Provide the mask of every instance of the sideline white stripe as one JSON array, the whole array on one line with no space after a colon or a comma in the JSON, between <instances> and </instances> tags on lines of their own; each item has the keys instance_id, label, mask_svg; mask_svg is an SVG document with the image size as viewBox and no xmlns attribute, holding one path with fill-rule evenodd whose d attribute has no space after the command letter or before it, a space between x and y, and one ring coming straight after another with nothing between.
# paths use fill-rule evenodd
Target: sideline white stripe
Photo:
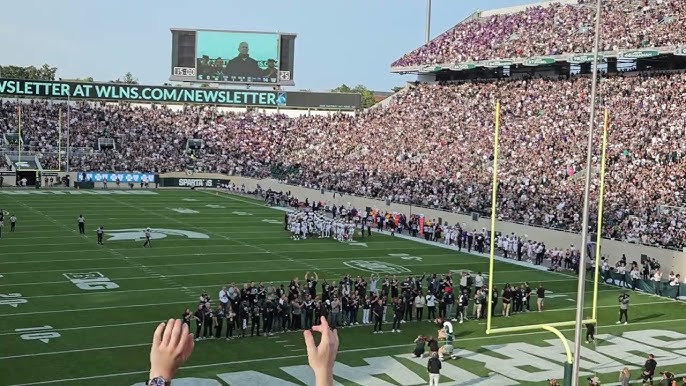
<instances>
[{"instance_id":1,"label":"sideline white stripe","mask_svg":"<svg viewBox=\"0 0 686 386\"><path fill-rule=\"evenodd\" d=\"M77 249L63 250L11 252L12 253L4 252L2 256L21 255L47 254L64 253L74 253L81 254L85 252L91 252L102 251L102 248L85 250ZM246 243L239 243L235 244L213 244L204 246L204 248L213 248L232 247L230 248L244 247L255 248ZM298 250L282 251L286 253L316 253L341 251L341 249L331 250L308 249L306 250ZM196 246L188 245L163 245L159 246L155 245L155 250L166 249L174 249L185 248L194 249ZM109 248L109 250L118 251L126 251L139 250L143 249L139 245L131 248ZM401 249L410 251L414 250L427 251L427 247L407 247L403 246ZM29 261L23 260L21 261L3 261L2 263L11 264L32 263L37 261ZM391 248L364 248L364 251L385 251ZM268 246L294 246L293 242L284 244L264 244ZM259 251L245 252L226 252L226 254L257 253ZM395 242L375 242L374 245L392 244L397 245ZM177 240L171 239L164 242L180 242L185 240L181 239ZM59 246L65 244L41 244L48 246ZM264 250L258 253L275 253ZM144 258L150 256L141 256L135 258ZM117 244L121 243L123 246L124 242L117 241ZM43 260L46 261L61 261L59 260ZM77 259L64 261L79 261ZM154 257L165 257L163 256L155 255ZM77 245L83 245L83 243L78 243ZM95 261L100 259L91 259Z\"/></svg>"},{"instance_id":2,"label":"sideline white stripe","mask_svg":"<svg viewBox=\"0 0 686 386\"><path fill-rule=\"evenodd\" d=\"M220 272L194 273L177 274L164 276L169 278L178 277L204 276L219 275L232 276L232 275L258 272L262 273L273 272L300 272L304 269L302 267L297 268L274 270L254 270L242 271ZM0 284L0 287L33 285L50 284L61 284L72 283L67 279L60 281L54 281L48 282L44 281L40 282L27 282L8 284ZM354 271L359 269L345 266L338 268L310 268L311 271ZM124 277L117 278L115 277L110 277L110 281L121 281L147 279L151 277L148 275L146 276ZM561 279L545 280L545 283L570 281L572 279ZM407 272L407 275L414 276L422 273L419 272ZM538 273L531 270L526 270L523 272L527 272ZM498 283L501 284L511 283L511 281ZM446 265L443 263L438 263L432 265ZM417 267L421 267L424 265L417 265ZM336 280L341 279L338 276ZM523 282L527 280L519 280ZM531 281L536 281L532 279Z\"/></svg>"},{"instance_id":3,"label":"sideline white stripe","mask_svg":"<svg viewBox=\"0 0 686 386\"><path fill-rule=\"evenodd\" d=\"M185 370L232 365L259 362L284 360L296 358L307 358L306 354L300 355L292 355L277 357L257 358L253 359L187 366L180 368ZM106 374L92 376L60 379L48 381L44 381L9 385L10 386L25 386L56 383L71 382L75 381L131 375L148 373L149 369L144 370ZM337 353L341 354L391 349L394 348L413 347L414 343L342 350ZM97 348L78 350L68 350L60 352L56 352L53 354L74 353L72 352L101 350L132 347L139 346L148 346L149 342L144 344L128 345ZM681 322L686 321L686 319L673 319L675 320L654 321L636 322L631 325L645 325ZM466 341L500 339L504 336L495 334L497 335L491 335L458 339L461 341ZM549 334L549 331L533 331L535 332L512 333L507 335L508 337L517 336L524 336L544 334ZM609 325L602 328L607 329L626 328L624 325ZM569 332L575 330L572 328L567 329L561 329L562 332ZM44 355L49 355L54 353L40 353ZM5 359L10 357L0 357L0 359Z\"/></svg>"},{"instance_id":4,"label":"sideline white stripe","mask_svg":"<svg viewBox=\"0 0 686 386\"><path fill-rule=\"evenodd\" d=\"M54 328L50 331L69 331L82 330L104 328L130 326L150 324L155 324L163 322L166 322L166 320L157 320L153 321L133 322L126 323L112 324L102 325L80 326L76 327ZM11 331L13 332L8 332L0 333L0 336L16 335L20 335L24 332Z\"/></svg>"},{"instance_id":5,"label":"sideline white stripe","mask_svg":"<svg viewBox=\"0 0 686 386\"><path fill-rule=\"evenodd\" d=\"M20 316L41 314L60 313L103 310L114 309L130 308L147 307L158 305L170 305L187 304L194 300L187 300L189 301L165 302L161 302L145 304L124 305L116 306L99 307L89 308L74 309L60 310L51 310L37 311L18 313L0 314L0 317L5 317ZM197 298L194 297L194 298L197 303Z\"/></svg>"},{"instance_id":6,"label":"sideline white stripe","mask_svg":"<svg viewBox=\"0 0 686 386\"><path fill-rule=\"evenodd\" d=\"M184 263L153 265L146 264L145 266L149 268L153 268L175 266L190 266L216 264L255 263L254 259L249 260L222 260L207 262L196 262ZM353 257L349 256L329 258L307 259L297 259L300 261L310 261L312 262L330 260L363 259L398 259L398 257L390 256L386 255L382 256L361 256L357 255ZM3 275L20 274L28 274L58 272L65 272L65 268L59 269L23 271L3 271ZM164 258L173 257L187 257L191 259L197 256L205 256L212 255L223 256L227 253L190 253L192 254L159 255ZM99 270L116 269L139 268L139 267L128 265L126 266L98 267L72 269L72 271L84 271ZM469 263L458 263L447 262L443 263L419 264L404 265L407 266L438 265L455 265L460 266L473 265ZM444 253L431 255L423 254L423 257L454 257L454 254ZM284 262L284 258L276 260L265 260L259 259L260 263L279 262ZM499 271L500 272L519 272L530 271L530 268L525 270ZM122 260L122 258L111 258L109 259ZM127 256L126 259L133 259Z\"/></svg>"},{"instance_id":7,"label":"sideline white stripe","mask_svg":"<svg viewBox=\"0 0 686 386\"><path fill-rule=\"evenodd\" d=\"M127 305L115 306L99 307L64 310L49 310L37 311L18 313L0 314L0 317L6 317L56 313L75 312L83 312L105 310L112 309L133 308L166 305L189 304L192 300L176 302L162 302L145 304ZM671 303L674 301L667 300L665 301L659 301L639 303L633 303L633 306L662 304L667 303ZM576 310L576 307L568 307L566 308L559 308L547 310L544 312L549 313ZM619 307L616 305L602 305L597 308L614 308ZM590 309L591 305L583 308L586 309ZM537 313L532 310L531 314L535 315Z\"/></svg>"}]
</instances>

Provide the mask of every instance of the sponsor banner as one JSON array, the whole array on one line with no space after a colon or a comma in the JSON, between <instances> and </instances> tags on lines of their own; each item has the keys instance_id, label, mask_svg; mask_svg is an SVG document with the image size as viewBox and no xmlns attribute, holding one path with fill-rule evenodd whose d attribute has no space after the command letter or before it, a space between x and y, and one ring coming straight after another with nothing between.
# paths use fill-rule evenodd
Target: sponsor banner
<instances>
[{"instance_id":1,"label":"sponsor banner","mask_svg":"<svg viewBox=\"0 0 686 386\"><path fill-rule=\"evenodd\" d=\"M457 62L452 65L451 69L455 71L459 71L475 69L476 65L472 63L457 63Z\"/></svg>"},{"instance_id":2,"label":"sponsor banner","mask_svg":"<svg viewBox=\"0 0 686 386\"><path fill-rule=\"evenodd\" d=\"M676 48L673 54L677 56L686 56L686 47L680 47Z\"/></svg>"},{"instance_id":3,"label":"sponsor banner","mask_svg":"<svg viewBox=\"0 0 686 386\"><path fill-rule=\"evenodd\" d=\"M121 173L99 172L77 172L76 181L79 182L85 181L100 182L105 181L115 183L118 178L120 182L125 183L131 182L138 183L142 181L146 181L150 183L155 183L155 173Z\"/></svg>"},{"instance_id":4,"label":"sponsor banner","mask_svg":"<svg viewBox=\"0 0 686 386\"><path fill-rule=\"evenodd\" d=\"M223 184L231 183L229 179L196 178L160 178L159 182L161 187L170 187L213 188L218 187Z\"/></svg>"},{"instance_id":5,"label":"sponsor banner","mask_svg":"<svg viewBox=\"0 0 686 386\"><path fill-rule=\"evenodd\" d=\"M511 66L514 62L511 60L493 60L486 62L485 67L490 68L494 68Z\"/></svg>"},{"instance_id":6,"label":"sponsor banner","mask_svg":"<svg viewBox=\"0 0 686 386\"><path fill-rule=\"evenodd\" d=\"M568 59L568 63L575 64L581 64L586 63L593 62L594 58L594 54L580 54L572 56ZM604 59L604 55L600 54L598 54L598 60L599 62L603 60Z\"/></svg>"},{"instance_id":7,"label":"sponsor banner","mask_svg":"<svg viewBox=\"0 0 686 386\"><path fill-rule=\"evenodd\" d=\"M120 84L25 80L0 78L0 95L12 97L24 97L33 98L40 97L54 99L123 101L150 103L205 104L223 106L248 106L316 108L324 106L345 110L357 109L361 107L361 94L324 93L310 92L292 92L265 90L242 90L155 86Z\"/></svg>"},{"instance_id":8,"label":"sponsor banner","mask_svg":"<svg viewBox=\"0 0 686 386\"><path fill-rule=\"evenodd\" d=\"M427 66L423 66L420 70L420 72L425 73L437 72L442 70L443 68L442 66L434 65L425 65Z\"/></svg>"},{"instance_id":9,"label":"sponsor banner","mask_svg":"<svg viewBox=\"0 0 686 386\"><path fill-rule=\"evenodd\" d=\"M618 57L620 58L633 59L638 59L654 57L659 55L659 52L655 50L632 50L634 51L630 51L619 53Z\"/></svg>"},{"instance_id":10,"label":"sponsor banner","mask_svg":"<svg viewBox=\"0 0 686 386\"><path fill-rule=\"evenodd\" d=\"M555 63L557 61L553 58L549 58L543 57L541 58L530 58L526 59L523 63L524 66L529 66L531 67L536 66L547 65Z\"/></svg>"}]
</instances>

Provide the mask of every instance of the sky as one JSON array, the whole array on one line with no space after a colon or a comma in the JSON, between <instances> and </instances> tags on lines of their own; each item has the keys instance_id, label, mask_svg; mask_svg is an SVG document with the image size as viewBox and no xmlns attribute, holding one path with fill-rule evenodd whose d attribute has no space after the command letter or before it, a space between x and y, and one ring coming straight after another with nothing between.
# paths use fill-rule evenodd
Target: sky
<instances>
[{"instance_id":1,"label":"sky","mask_svg":"<svg viewBox=\"0 0 686 386\"><path fill-rule=\"evenodd\" d=\"M425 35L426 0L262 0L258 1L206 0L74 0L62 1L40 0L7 1L2 7L3 16L0 25L0 65L40 65L47 63L58 68L57 76L61 78L92 77L97 81L110 81L130 72L143 84L159 85L169 80L171 54L171 28L184 28L296 32L294 75L296 89L323 91L345 84L352 87L359 84L376 91L389 91L395 86L401 86L415 78L390 73L390 63L424 43ZM432 0L431 37L435 36L450 28L478 9L486 10L535 2L535 0L481 0L477 2L462 0Z\"/></svg>"}]
</instances>

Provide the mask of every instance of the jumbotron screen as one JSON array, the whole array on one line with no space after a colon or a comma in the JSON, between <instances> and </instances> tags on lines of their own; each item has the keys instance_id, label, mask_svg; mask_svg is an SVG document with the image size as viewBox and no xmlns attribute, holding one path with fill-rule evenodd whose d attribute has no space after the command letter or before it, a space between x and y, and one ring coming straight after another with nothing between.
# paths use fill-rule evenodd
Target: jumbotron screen
<instances>
[{"instance_id":1,"label":"jumbotron screen","mask_svg":"<svg viewBox=\"0 0 686 386\"><path fill-rule=\"evenodd\" d=\"M293 69L295 39L297 35L271 32L222 31L212 30L181 29L171 29L172 37L172 60L170 80L175 81L205 83L231 83L294 86Z\"/></svg>"}]
</instances>

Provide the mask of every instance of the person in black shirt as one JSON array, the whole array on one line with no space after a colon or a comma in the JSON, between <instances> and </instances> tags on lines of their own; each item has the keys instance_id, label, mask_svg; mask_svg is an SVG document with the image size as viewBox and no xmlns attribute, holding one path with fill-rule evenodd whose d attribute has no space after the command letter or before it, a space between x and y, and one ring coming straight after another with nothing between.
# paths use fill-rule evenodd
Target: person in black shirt
<instances>
[{"instance_id":1,"label":"person in black shirt","mask_svg":"<svg viewBox=\"0 0 686 386\"><path fill-rule=\"evenodd\" d=\"M644 384L649 382L652 386L653 382L653 378L656 369L657 363L654 358L654 354L649 354L647 359L644 364L644 370L642 373L642 377Z\"/></svg>"},{"instance_id":2,"label":"person in black shirt","mask_svg":"<svg viewBox=\"0 0 686 386\"><path fill-rule=\"evenodd\" d=\"M241 337L245 337L249 318L251 313L251 309L249 304L247 300L243 300L240 306L239 313L238 318L239 316L239 328L241 331Z\"/></svg>"},{"instance_id":3,"label":"person in black shirt","mask_svg":"<svg viewBox=\"0 0 686 386\"><path fill-rule=\"evenodd\" d=\"M428 340L427 341L427 345L429 348L430 355L431 353L435 353L437 354L439 350L438 342L433 336L429 336Z\"/></svg>"},{"instance_id":4,"label":"person in black shirt","mask_svg":"<svg viewBox=\"0 0 686 386\"><path fill-rule=\"evenodd\" d=\"M587 323L586 326L587 329L586 334L586 342L587 344L593 342L594 342L595 326L595 324L593 323Z\"/></svg>"},{"instance_id":5,"label":"person in black shirt","mask_svg":"<svg viewBox=\"0 0 686 386\"><path fill-rule=\"evenodd\" d=\"M222 333L224 320L225 318L225 314L224 310L221 305L218 305L213 316L213 325L215 328L215 338L219 339L221 337Z\"/></svg>"},{"instance_id":6,"label":"person in black shirt","mask_svg":"<svg viewBox=\"0 0 686 386\"><path fill-rule=\"evenodd\" d=\"M437 353L432 353L429 360L427 365L427 369L429 373L429 386L438 386L439 382L440 375L440 371L442 366Z\"/></svg>"},{"instance_id":7,"label":"person in black shirt","mask_svg":"<svg viewBox=\"0 0 686 386\"><path fill-rule=\"evenodd\" d=\"M183 314L181 319L189 328L190 330L191 322L191 318L193 318L193 316L189 308L186 308Z\"/></svg>"},{"instance_id":8,"label":"person in black shirt","mask_svg":"<svg viewBox=\"0 0 686 386\"><path fill-rule=\"evenodd\" d=\"M240 42L238 49L239 54L228 62L223 72L226 77L245 77L250 78L262 76L262 70L259 66L257 61L249 56L249 46L247 42Z\"/></svg>"},{"instance_id":9,"label":"person in black shirt","mask_svg":"<svg viewBox=\"0 0 686 386\"><path fill-rule=\"evenodd\" d=\"M195 339L199 341L200 337L201 331L204 318L204 311L203 313L204 305L199 303L198 308L194 314L193 318L195 319L196 323L196 328Z\"/></svg>"},{"instance_id":10,"label":"person in black shirt","mask_svg":"<svg viewBox=\"0 0 686 386\"><path fill-rule=\"evenodd\" d=\"M508 282L508 284L506 284L504 289L502 293L502 298L503 306L502 315L506 317L510 317L510 311L511 303L513 295L512 294L511 287Z\"/></svg>"},{"instance_id":11,"label":"person in black shirt","mask_svg":"<svg viewBox=\"0 0 686 386\"><path fill-rule=\"evenodd\" d=\"M204 309L203 314L204 318L203 319L203 339L208 338L213 336L211 330L213 326L214 318L214 314L209 303L206 303Z\"/></svg>"},{"instance_id":12,"label":"person in black shirt","mask_svg":"<svg viewBox=\"0 0 686 386\"><path fill-rule=\"evenodd\" d=\"M494 317L495 315L495 310L498 303L498 298L499 298L498 294L498 290L496 286L493 286L493 291L491 295L491 304L492 302L491 316Z\"/></svg>"},{"instance_id":13,"label":"person in black shirt","mask_svg":"<svg viewBox=\"0 0 686 386\"><path fill-rule=\"evenodd\" d=\"M513 291L514 312L516 313L518 312L522 312L523 310L523 286L519 289L515 287Z\"/></svg>"},{"instance_id":14,"label":"person in black shirt","mask_svg":"<svg viewBox=\"0 0 686 386\"><path fill-rule=\"evenodd\" d=\"M537 289L537 303L538 311L540 312L543 310L544 306L545 294L545 290L542 284L543 283L539 283L539 287Z\"/></svg>"},{"instance_id":15,"label":"person in black shirt","mask_svg":"<svg viewBox=\"0 0 686 386\"><path fill-rule=\"evenodd\" d=\"M374 320L374 333L382 333L382 325L384 308L382 299L378 298L376 302L372 306L372 313Z\"/></svg>"},{"instance_id":16,"label":"person in black shirt","mask_svg":"<svg viewBox=\"0 0 686 386\"><path fill-rule=\"evenodd\" d=\"M262 312L261 308L258 304L254 304L251 309L251 337L255 336L255 332L257 332L258 337L260 333L260 320L262 316Z\"/></svg>"},{"instance_id":17,"label":"person in black shirt","mask_svg":"<svg viewBox=\"0 0 686 386\"><path fill-rule=\"evenodd\" d=\"M232 339L233 337L233 332L235 327L236 321L236 314L230 309L228 309L226 315L227 330L226 331L226 339Z\"/></svg>"},{"instance_id":18,"label":"person in black shirt","mask_svg":"<svg viewBox=\"0 0 686 386\"><path fill-rule=\"evenodd\" d=\"M405 305L400 299L396 299L393 304L394 316L392 326L392 332L400 332L400 324L402 319L405 312Z\"/></svg>"}]
</instances>

